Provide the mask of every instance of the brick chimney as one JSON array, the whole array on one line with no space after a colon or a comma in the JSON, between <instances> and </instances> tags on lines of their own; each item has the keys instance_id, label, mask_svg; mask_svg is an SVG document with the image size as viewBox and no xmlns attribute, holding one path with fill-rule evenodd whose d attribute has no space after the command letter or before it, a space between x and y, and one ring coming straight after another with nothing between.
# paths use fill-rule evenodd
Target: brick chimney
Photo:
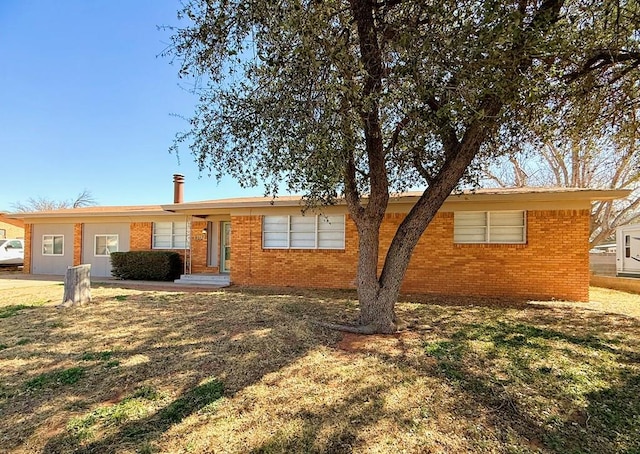
<instances>
[{"instance_id":1,"label":"brick chimney","mask_svg":"<svg viewBox=\"0 0 640 454\"><path fill-rule=\"evenodd\" d=\"M174 202L175 204L179 203L183 203L184 189L184 175L180 174L173 174L174 190Z\"/></svg>"}]
</instances>

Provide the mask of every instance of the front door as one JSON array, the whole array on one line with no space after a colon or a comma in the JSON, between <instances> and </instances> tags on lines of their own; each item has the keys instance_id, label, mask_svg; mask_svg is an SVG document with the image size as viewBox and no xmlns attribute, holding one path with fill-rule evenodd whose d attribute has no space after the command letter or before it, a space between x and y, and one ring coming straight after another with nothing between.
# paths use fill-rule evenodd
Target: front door
<instances>
[{"instance_id":1,"label":"front door","mask_svg":"<svg viewBox=\"0 0 640 454\"><path fill-rule=\"evenodd\" d=\"M231 222L221 222L221 255L220 272L230 272L231 268Z\"/></svg>"}]
</instances>

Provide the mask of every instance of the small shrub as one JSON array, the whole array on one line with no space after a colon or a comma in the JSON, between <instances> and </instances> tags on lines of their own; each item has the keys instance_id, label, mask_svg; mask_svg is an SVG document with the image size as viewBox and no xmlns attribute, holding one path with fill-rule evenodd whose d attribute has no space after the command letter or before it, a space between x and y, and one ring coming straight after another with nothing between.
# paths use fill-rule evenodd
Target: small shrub
<instances>
[{"instance_id":1,"label":"small shrub","mask_svg":"<svg viewBox=\"0 0 640 454\"><path fill-rule=\"evenodd\" d=\"M112 273L113 276L121 279L135 280L171 281L179 277L182 270L182 261L180 256L177 252L167 251L131 251L127 252L115 252L111 253Z\"/></svg>"}]
</instances>

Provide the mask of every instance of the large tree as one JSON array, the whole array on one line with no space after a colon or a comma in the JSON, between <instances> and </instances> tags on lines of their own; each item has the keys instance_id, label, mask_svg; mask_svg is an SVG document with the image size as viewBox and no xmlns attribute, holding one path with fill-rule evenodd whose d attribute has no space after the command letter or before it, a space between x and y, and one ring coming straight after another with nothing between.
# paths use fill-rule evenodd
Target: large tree
<instances>
[{"instance_id":1,"label":"large tree","mask_svg":"<svg viewBox=\"0 0 640 454\"><path fill-rule=\"evenodd\" d=\"M524 134L539 108L561 108L557 100L583 89L595 91L593 80L614 70L625 70L623 78L637 77L638 60L637 2L584 0L442 1L408 0L187 0L178 16L189 21L186 26L173 29L172 43L167 52L180 66L180 76L194 78L200 100L187 131L178 135L174 147L189 146L201 168L218 177L229 173L246 186L264 182L268 194L276 195L280 189L302 193L309 206L318 207L344 197L359 235L357 282L360 312L358 332L393 332L398 328L394 308L413 249L447 197L462 183L473 181L481 163L501 152L493 140ZM391 194L416 185L427 188L397 230L378 273L379 233ZM585 95L584 103L596 111L598 105Z\"/></svg>"}]
</instances>

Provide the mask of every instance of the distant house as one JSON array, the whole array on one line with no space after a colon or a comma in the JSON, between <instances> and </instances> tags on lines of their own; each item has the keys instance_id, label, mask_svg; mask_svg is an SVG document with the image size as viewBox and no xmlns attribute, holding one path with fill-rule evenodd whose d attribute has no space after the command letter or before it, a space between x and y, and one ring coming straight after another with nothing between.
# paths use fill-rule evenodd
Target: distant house
<instances>
[{"instance_id":1,"label":"distant house","mask_svg":"<svg viewBox=\"0 0 640 454\"><path fill-rule=\"evenodd\" d=\"M616 243L608 243L604 244L601 244L593 247L590 251L590 253L615 253L616 251Z\"/></svg>"},{"instance_id":2,"label":"distant house","mask_svg":"<svg viewBox=\"0 0 640 454\"><path fill-rule=\"evenodd\" d=\"M344 204L324 208L322 213L303 212L299 197L259 198L239 198L184 203L182 199L182 180L175 181L175 203L159 206L95 207L15 214L26 222L25 272L37 274L63 274L68 266L84 263L92 263L92 274L102 276L110 275L109 252L135 250L176 250L183 255L186 275L202 273L228 275L232 283L244 285L308 287L313 288L351 288L355 287L357 255L357 232ZM595 200L610 200L627 196L626 190L549 189L497 189L467 192L449 197L417 245L402 285L403 292L417 293L587 300L589 283L589 228L591 203ZM408 193L391 199L381 230L381 260L399 224L418 199L419 193Z\"/></svg>"},{"instance_id":3,"label":"distant house","mask_svg":"<svg viewBox=\"0 0 640 454\"><path fill-rule=\"evenodd\" d=\"M10 238L17 239L24 239L24 224L23 220L14 218L9 218L6 212L0 212L0 239L6 239Z\"/></svg>"}]
</instances>

